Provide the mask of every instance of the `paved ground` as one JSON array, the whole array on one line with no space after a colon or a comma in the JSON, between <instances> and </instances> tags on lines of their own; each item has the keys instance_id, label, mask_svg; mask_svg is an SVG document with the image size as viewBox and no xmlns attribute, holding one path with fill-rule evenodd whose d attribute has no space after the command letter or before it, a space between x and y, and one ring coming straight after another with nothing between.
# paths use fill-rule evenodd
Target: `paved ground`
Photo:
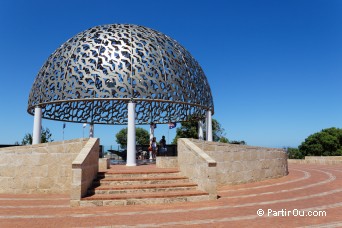
<instances>
[{"instance_id":1,"label":"paved ground","mask_svg":"<svg viewBox=\"0 0 342 228\"><path fill-rule=\"evenodd\" d=\"M99 207L77 208L69 208L68 195L0 195L0 227L94 227L98 226L113 227L138 226L143 227L180 227L184 226L209 227L303 227L309 226L314 227L342 227L342 166L332 166L297 164L289 164L289 175L285 177L256 183L232 186L226 186L220 189L219 194L221 198L216 201L166 205ZM256 215L259 208L266 213L262 216ZM278 211L268 215L269 210ZM317 216L308 216L313 214Z\"/></svg>"}]
</instances>

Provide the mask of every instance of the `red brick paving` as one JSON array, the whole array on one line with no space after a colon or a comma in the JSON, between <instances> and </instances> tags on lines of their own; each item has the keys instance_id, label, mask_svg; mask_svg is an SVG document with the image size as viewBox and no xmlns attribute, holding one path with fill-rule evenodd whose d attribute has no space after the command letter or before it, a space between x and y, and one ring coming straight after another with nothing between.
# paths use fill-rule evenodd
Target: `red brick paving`
<instances>
[{"instance_id":1,"label":"red brick paving","mask_svg":"<svg viewBox=\"0 0 342 228\"><path fill-rule=\"evenodd\" d=\"M302 227L316 225L334 227L342 227L342 166L334 165L325 166L321 165L295 164L289 164L289 175L285 177L253 183L230 186L225 186L219 189L219 194L221 198L216 201L195 202L187 203L177 203L166 205L143 205L69 208L68 195L24 195L0 194L0 227L93 227L100 226L117 227L130 226L153 227L181 227L186 226L199 227ZM268 208L277 211L291 211L296 209L302 213L306 210L315 211L324 211L326 216L315 217L303 216L267 216ZM263 209L267 214L260 217L256 214L258 209ZM152 167L143 166L139 168L147 170Z\"/></svg>"}]
</instances>

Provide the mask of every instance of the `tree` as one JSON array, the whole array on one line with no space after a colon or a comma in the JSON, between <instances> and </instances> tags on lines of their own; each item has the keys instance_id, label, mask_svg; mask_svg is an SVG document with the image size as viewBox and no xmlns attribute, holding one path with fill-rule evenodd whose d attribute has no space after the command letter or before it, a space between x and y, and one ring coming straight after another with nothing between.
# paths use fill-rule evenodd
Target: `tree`
<instances>
[{"instance_id":1,"label":"tree","mask_svg":"<svg viewBox=\"0 0 342 228\"><path fill-rule=\"evenodd\" d=\"M149 144L149 132L143 128L137 127L136 130L136 143L139 145L145 145ZM128 128L123 128L125 129L121 129L116 135L116 142L122 147L120 148L125 148L127 145L127 132Z\"/></svg>"},{"instance_id":2,"label":"tree","mask_svg":"<svg viewBox=\"0 0 342 228\"><path fill-rule=\"evenodd\" d=\"M332 127L334 128L330 128L324 129L320 132L315 133L306 138L304 142L299 146L299 151L302 153L303 157L306 156L341 156L342 154L342 129L336 128Z\"/></svg>"},{"instance_id":3,"label":"tree","mask_svg":"<svg viewBox=\"0 0 342 228\"><path fill-rule=\"evenodd\" d=\"M290 148L286 148L288 154L288 158L291 159L303 159L304 157L303 155L298 148L294 148L288 147Z\"/></svg>"},{"instance_id":4,"label":"tree","mask_svg":"<svg viewBox=\"0 0 342 228\"><path fill-rule=\"evenodd\" d=\"M52 134L49 129L50 128L42 128L41 133L41 143L51 142L55 140L52 139ZM26 133L21 143L21 145L31 145L32 143L32 134L30 133Z\"/></svg>"},{"instance_id":5,"label":"tree","mask_svg":"<svg viewBox=\"0 0 342 228\"><path fill-rule=\"evenodd\" d=\"M216 119L212 119L212 125L213 137L213 141L217 142L220 141L221 138L224 137L225 133L225 129L222 126ZM227 137L226 139L228 140Z\"/></svg>"},{"instance_id":6,"label":"tree","mask_svg":"<svg viewBox=\"0 0 342 228\"><path fill-rule=\"evenodd\" d=\"M229 143L233 144L244 145L246 145L246 142L242 140L243 141L234 140Z\"/></svg>"},{"instance_id":7,"label":"tree","mask_svg":"<svg viewBox=\"0 0 342 228\"><path fill-rule=\"evenodd\" d=\"M32 134L31 133L27 133L27 135L26 133L21 143L21 145L31 145L32 143Z\"/></svg>"},{"instance_id":8,"label":"tree","mask_svg":"<svg viewBox=\"0 0 342 228\"><path fill-rule=\"evenodd\" d=\"M177 144L178 137L179 138L198 138L198 120L194 119L191 120L186 122L181 122L181 127L176 129L176 135L172 143ZM213 141L220 141L222 137L222 142L229 142L229 141L225 136L224 138L225 132L224 128L221 125L216 119L212 119L212 127Z\"/></svg>"},{"instance_id":9,"label":"tree","mask_svg":"<svg viewBox=\"0 0 342 228\"><path fill-rule=\"evenodd\" d=\"M177 144L178 137L179 138L197 138L198 136L198 122L195 120L191 120L193 121L183 122L181 123L181 127L176 129L176 135L172 143L173 144Z\"/></svg>"},{"instance_id":10,"label":"tree","mask_svg":"<svg viewBox=\"0 0 342 228\"><path fill-rule=\"evenodd\" d=\"M44 129L45 128L42 128L41 137L41 143L51 142L55 141L52 138L52 134L48 128Z\"/></svg>"},{"instance_id":11,"label":"tree","mask_svg":"<svg viewBox=\"0 0 342 228\"><path fill-rule=\"evenodd\" d=\"M219 142L224 143L229 143L229 142L228 138L227 138L223 136L219 139Z\"/></svg>"}]
</instances>

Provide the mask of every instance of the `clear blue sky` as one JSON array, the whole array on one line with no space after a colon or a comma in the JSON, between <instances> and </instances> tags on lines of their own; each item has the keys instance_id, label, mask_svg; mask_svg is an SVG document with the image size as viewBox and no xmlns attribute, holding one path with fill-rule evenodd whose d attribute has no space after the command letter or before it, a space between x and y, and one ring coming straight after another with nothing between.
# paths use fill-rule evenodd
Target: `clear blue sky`
<instances>
[{"instance_id":1,"label":"clear blue sky","mask_svg":"<svg viewBox=\"0 0 342 228\"><path fill-rule=\"evenodd\" d=\"M22 139L25 134L33 130L33 117L26 112L28 96L33 82L40 68L52 52L68 39L80 32L96 25L120 23L138 24L155 29L171 37L181 43L200 63L208 79L213 93L215 108L214 118L218 120L226 130L226 136L232 140L245 140L249 145L273 147L298 146L307 136L324 128L333 127L342 127L342 107L341 103L342 71L342 0L284 0L187 1L183 0L163 1L63 1L27 1L5 0L0 2L0 71L1 87L0 94L1 102L0 121L1 131L0 144L11 144ZM106 145L115 144L115 133L123 127L109 125L101 126L95 125L95 134ZM62 122L43 120L43 126L52 130L54 140L62 140ZM67 123L65 131L65 139L82 137L82 124ZM168 135L167 126L158 125L155 136ZM173 139L175 133L175 129L169 131L169 142ZM87 126L85 135L89 135Z\"/></svg>"}]
</instances>

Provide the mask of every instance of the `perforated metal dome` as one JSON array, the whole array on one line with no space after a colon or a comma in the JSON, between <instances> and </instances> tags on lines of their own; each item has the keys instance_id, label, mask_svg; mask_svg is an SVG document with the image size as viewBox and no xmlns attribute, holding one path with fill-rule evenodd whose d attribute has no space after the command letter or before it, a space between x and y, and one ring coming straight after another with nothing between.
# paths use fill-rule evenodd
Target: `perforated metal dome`
<instances>
[{"instance_id":1,"label":"perforated metal dome","mask_svg":"<svg viewBox=\"0 0 342 228\"><path fill-rule=\"evenodd\" d=\"M127 124L127 102L133 99L136 104L136 123L140 124L155 123L163 123L185 121L191 118L204 118L206 110L211 109L214 114L214 108L211 90L205 75L197 61L191 56L189 52L176 41L165 35L152 29L141 26L128 24L113 24L93 27L74 36L59 47L47 60L40 70L34 82L29 96L28 107L28 113L34 115L34 108L39 105L42 109L42 118L73 122L103 124Z\"/></svg>"}]
</instances>

